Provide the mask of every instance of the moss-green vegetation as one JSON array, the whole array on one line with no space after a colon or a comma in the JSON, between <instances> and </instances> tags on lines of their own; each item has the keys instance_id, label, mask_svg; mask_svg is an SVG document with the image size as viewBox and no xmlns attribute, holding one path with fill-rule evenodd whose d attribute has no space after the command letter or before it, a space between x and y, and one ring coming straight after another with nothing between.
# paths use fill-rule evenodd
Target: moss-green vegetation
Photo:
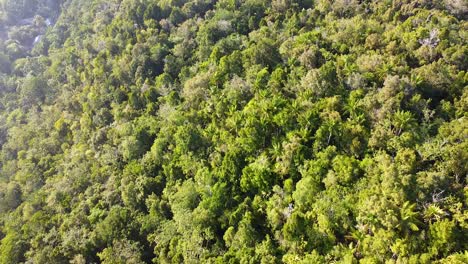
<instances>
[{"instance_id":1,"label":"moss-green vegetation","mask_svg":"<svg viewBox=\"0 0 468 264\"><path fill-rule=\"evenodd\" d=\"M391 1L307 0L68 0L64 1L0 0L0 161L0 263L420 263L468 263L468 70L468 8L465 1L395 0ZM42 33L43 37L31 47L31 40Z\"/></svg>"}]
</instances>

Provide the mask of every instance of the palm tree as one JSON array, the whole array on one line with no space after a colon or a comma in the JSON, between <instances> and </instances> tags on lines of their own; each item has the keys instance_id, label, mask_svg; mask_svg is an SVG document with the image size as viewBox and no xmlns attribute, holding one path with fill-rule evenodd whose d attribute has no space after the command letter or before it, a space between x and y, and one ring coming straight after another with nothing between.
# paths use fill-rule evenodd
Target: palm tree
<instances>
[{"instance_id":1,"label":"palm tree","mask_svg":"<svg viewBox=\"0 0 468 264\"><path fill-rule=\"evenodd\" d=\"M409 234L411 230L412 231L419 231L419 228L417 224L420 224L420 221L418 219L418 212L414 211L416 204L412 204L411 205L409 201L406 201L403 205L400 210L400 222L397 226L397 229L398 228L406 234Z\"/></svg>"},{"instance_id":2,"label":"palm tree","mask_svg":"<svg viewBox=\"0 0 468 264\"><path fill-rule=\"evenodd\" d=\"M410 112L404 111L398 111L393 115L392 122L393 126L395 130L394 132L398 137L402 132L402 131L406 129L411 128L415 121L415 120Z\"/></svg>"}]
</instances>

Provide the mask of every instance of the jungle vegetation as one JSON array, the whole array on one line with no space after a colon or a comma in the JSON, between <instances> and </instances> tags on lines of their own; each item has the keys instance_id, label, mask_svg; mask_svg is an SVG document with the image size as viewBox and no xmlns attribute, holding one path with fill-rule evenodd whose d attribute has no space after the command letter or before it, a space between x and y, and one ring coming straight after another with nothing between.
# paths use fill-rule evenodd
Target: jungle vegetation
<instances>
[{"instance_id":1,"label":"jungle vegetation","mask_svg":"<svg viewBox=\"0 0 468 264\"><path fill-rule=\"evenodd\" d=\"M468 4L462 0L142 0L0 0L0 264L106 263L428 263L468 263L468 20Z\"/></svg>"}]
</instances>

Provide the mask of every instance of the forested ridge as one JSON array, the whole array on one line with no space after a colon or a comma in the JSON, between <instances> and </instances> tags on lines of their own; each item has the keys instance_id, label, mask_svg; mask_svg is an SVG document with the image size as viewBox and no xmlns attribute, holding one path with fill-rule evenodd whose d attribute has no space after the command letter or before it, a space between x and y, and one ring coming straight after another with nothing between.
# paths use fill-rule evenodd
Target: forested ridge
<instances>
[{"instance_id":1,"label":"forested ridge","mask_svg":"<svg viewBox=\"0 0 468 264\"><path fill-rule=\"evenodd\" d=\"M468 44L468 3L462 0L272 0L0 0L0 263L77 263L130 263L468 263Z\"/></svg>"}]
</instances>

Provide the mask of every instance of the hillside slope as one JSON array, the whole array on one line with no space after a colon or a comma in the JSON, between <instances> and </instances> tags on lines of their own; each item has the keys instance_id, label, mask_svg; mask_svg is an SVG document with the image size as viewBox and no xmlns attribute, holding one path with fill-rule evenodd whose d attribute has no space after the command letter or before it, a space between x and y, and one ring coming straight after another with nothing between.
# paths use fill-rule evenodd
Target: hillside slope
<instances>
[{"instance_id":1,"label":"hillside slope","mask_svg":"<svg viewBox=\"0 0 468 264\"><path fill-rule=\"evenodd\" d=\"M468 7L464 1L396 0L392 1L312 0L68 0L64 1L0 0L0 91L0 263L404 263L468 263L468 70Z\"/></svg>"}]
</instances>

